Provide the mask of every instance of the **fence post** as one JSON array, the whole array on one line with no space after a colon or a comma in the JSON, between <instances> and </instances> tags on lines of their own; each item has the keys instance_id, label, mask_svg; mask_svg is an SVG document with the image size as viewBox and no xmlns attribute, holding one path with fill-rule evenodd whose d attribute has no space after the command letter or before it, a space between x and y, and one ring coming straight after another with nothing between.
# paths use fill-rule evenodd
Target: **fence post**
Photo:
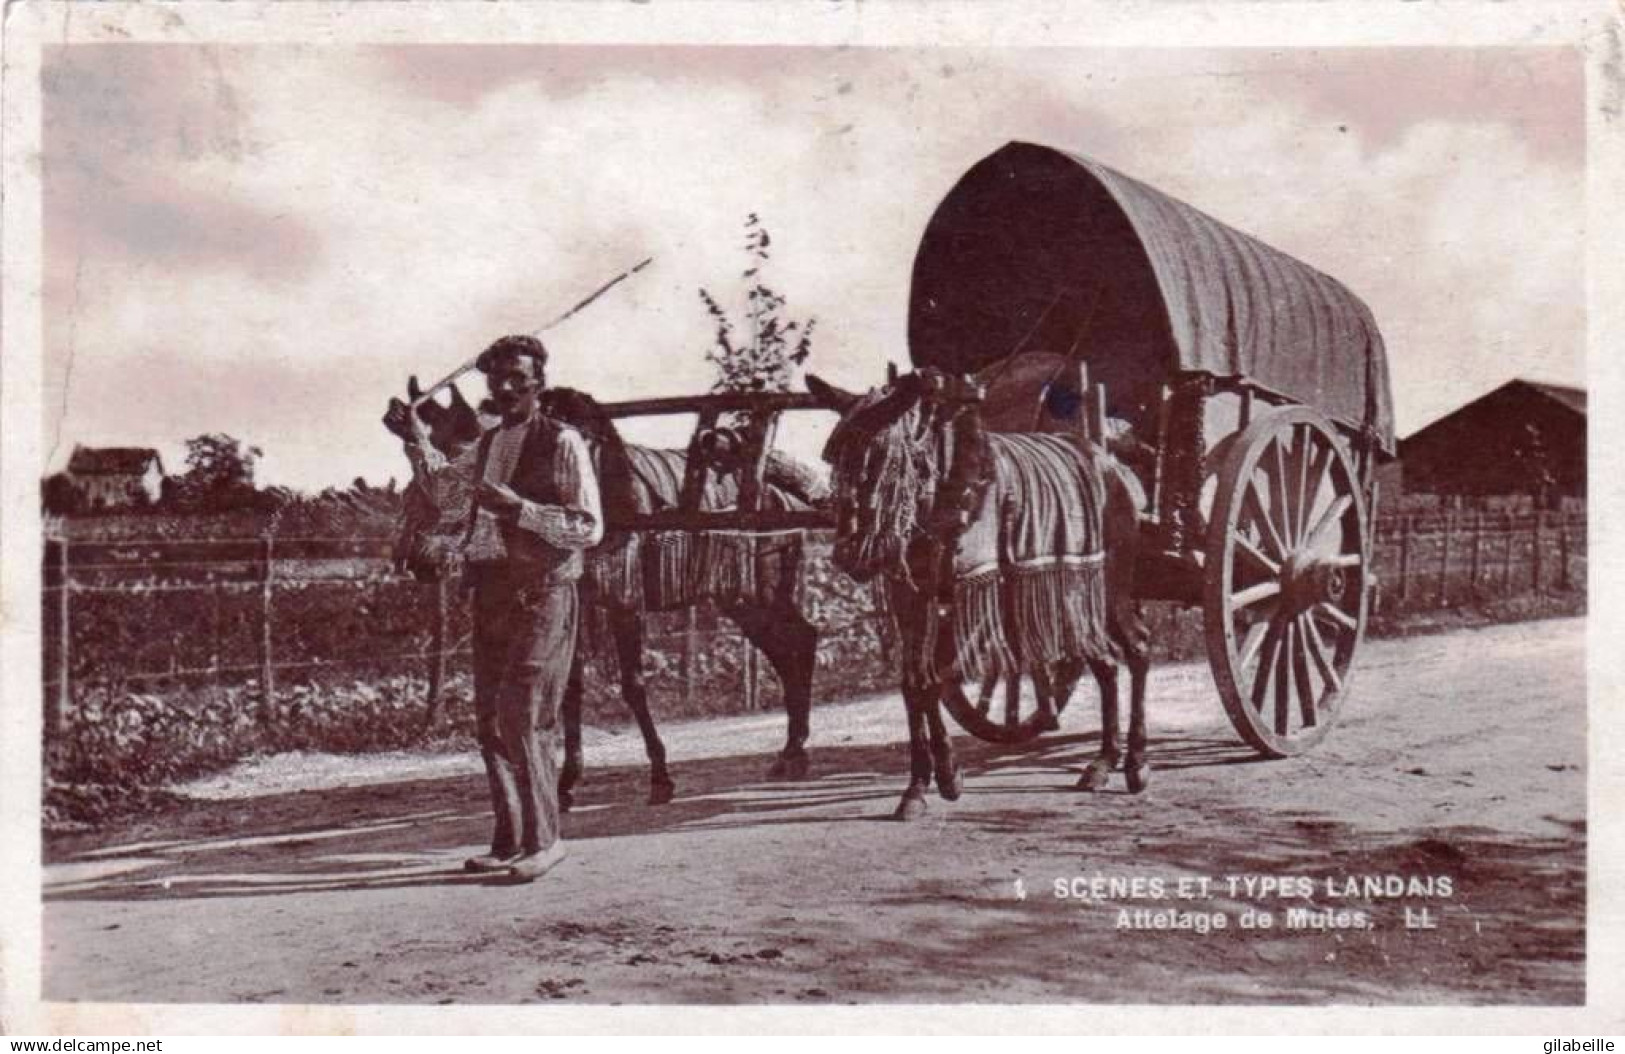
<instances>
[{"instance_id":1,"label":"fence post","mask_svg":"<svg viewBox=\"0 0 1625 1054\"><path fill-rule=\"evenodd\" d=\"M744 707L747 712L755 712L758 708L758 687L757 652L749 638L742 636L742 645L744 650L743 663L744 689Z\"/></svg>"},{"instance_id":2,"label":"fence post","mask_svg":"<svg viewBox=\"0 0 1625 1054\"><path fill-rule=\"evenodd\" d=\"M756 711L760 707L759 686L759 658L758 651L748 637L744 637L743 644L745 651L744 661L745 693L745 709L750 712ZM747 549L747 557L754 574L757 564L757 537L748 535L746 539Z\"/></svg>"},{"instance_id":3,"label":"fence post","mask_svg":"<svg viewBox=\"0 0 1625 1054\"><path fill-rule=\"evenodd\" d=\"M1542 572L1541 550L1540 552L1544 511L1536 509L1531 530L1532 544L1532 590L1538 592L1541 587Z\"/></svg>"},{"instance_id":4,"label":"fence post","mask_svg":"<svg viewBox=\"0 0 1625 1054\"><path fill-rule=\"evenodd\" d=\"M1445 515L1441 545L1441 551L1439 565L1439 580L1438 601L1440 608L1448 605L1448 581L1450 546L1454 521L1454 516L1452 512L1447 511Z\"/></svg>"},{"instance_id":5,"label":"fence post","mask_svg":"<svg viewBox=\"0 0 1625 1054\"><path fill-rule=\"evenodd\" d=\"M695 605L691 604L685 608L685 621L681 657L682 691L684 713L692 713L694 690L694 659L697 649L697 610Z\"/></svg>"},{"instance_id":6,"label":"fence post","mask_svg":"<svg viewBox=\"0 0 1625 1054\"><path fill-rule=\"evenodd\" d=\"M1560 572L1559 585L1562 590L1567 591L1572 588L1569 554L1569 519L1566 514L1560 517L1559 526L1559 542Z\"/></svg>"},{"instance_id":7,"label":"fence post","mask_svg":"<svg viewBox=\"0 0 1625 1054\"><path fill-rule=\"evenodd\" d=\"M272 622L274 562L274 545L272 536L268 533L262 536L259 556L260 600L260 621L259 648L261 695L259 719L262 726L268 725L273 718L275 689L272 635Z\"/></svg>"},{"instance_id":8,"label":"fence post","mask_svg":"<svg viewBox=\"0 0 1625 1054\"><path fill-rule=\"evenodd\" d=\"M1508 511L1505 515L1506 544L1502 572L1502 595L1508 595L1511 591L1511 578L1514 561L1517 535L1514 513Z\"/></svg>"},{"instance_id":9,"label":"fence post","mask_svg":"<svg viewBox=\"0 0 1625 1054\"><path fill-rule=\"evenodd\" d=\"M430 666L426 702L425 731L431 728L436 718L446 674L447 660L445 644L448 613L448 585L444 572L437 579L435 585L435 601L431 631L432 660Z\"/></svg>"},{"instance_id":10,"label":"fence post","mask_svg":"<svg viewBox=\"0 0 1625 1054\"><path fill-rule=\"evenodd\" d=\"M46 715L46 727L63 734L68 728L72 702L70 674L70 593L69 538L65 532L59 541L57 626L58 634L57 689L53 696L54 712Z\"/></svg>"},{"instance_id":11,"label":"fence post","mask_svg":"<svg viewBox=\"0 0 1625 1054\"><path fill-rule=\"evenodd\" d=\"M1483 514L1481 510L1475 512L1473 518L1470 559L1471 594L1476 597L1478 593L1481 564L1482 529Z\"/></svg>"},{"instance_id":12,"label":"fence post","mask_svg":"<svg viewBox=\"0 0 1625 1054\"><path fill-rule=\"evenodd\" d=\"M1399 595L1402 602L1408 600L1409 594L1410 530L1410 515L1402 515L1400 522L1400 544Z\"/></svg>"}]
</instances>

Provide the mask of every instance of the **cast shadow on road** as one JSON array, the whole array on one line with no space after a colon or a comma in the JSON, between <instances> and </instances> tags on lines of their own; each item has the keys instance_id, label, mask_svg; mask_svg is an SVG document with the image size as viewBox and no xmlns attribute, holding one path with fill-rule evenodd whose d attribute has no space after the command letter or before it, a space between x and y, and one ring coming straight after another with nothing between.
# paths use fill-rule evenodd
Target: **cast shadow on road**
<instances>
[{"instance_id":1,"label":"cast shadow on road","mask_svg":"<svg viewBox=\"0 0 1625 1054\"><path fill-rule=\"evenodd\" d=\"M49 847L45 900L173 900L501 884L504 879L464 873L460 862L485 846L490 823L484 776L471 775L272 795L242 800L183 803L126 831L53 839ZM887 823L907 779L908 757L904 744L831 746L813 750L813 775L800 782L767 781L767 756L735 756L673 763L678 798L665 806L646 806L647 770L642 765L589 769L563 829L567 842L794 825ZM1024 746L1001 746L959 737L956 747L967 789L954 811L974 820L992 794L1033 796L1035 808L1066 808L1083 796L1072 790L1079 768L1095 753L1098 735L1054 735ZM1171 736L1153 744L1155 763L1163 770L1249 761L1251 753L1233 743Z\"/></svg>"}]
</instances>

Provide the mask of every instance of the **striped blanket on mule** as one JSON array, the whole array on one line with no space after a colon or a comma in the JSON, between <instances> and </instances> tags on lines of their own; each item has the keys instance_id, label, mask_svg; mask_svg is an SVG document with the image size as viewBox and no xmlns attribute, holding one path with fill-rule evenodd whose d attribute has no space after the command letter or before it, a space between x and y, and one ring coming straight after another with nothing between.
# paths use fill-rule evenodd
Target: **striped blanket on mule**
<instances>
[{"instance_id":1,"label":"striped blanket on mule","mask_svg":"<svg viewBox=\"0 0 1625 1054\"><path fill-rule=\"evenodd\" d=\"M603 596L625 606L654 611L684 607L702 600L750 600L773 591L777 583L762 581L780 542L802 543L800 531L765 535L731 531L611 533L589 556L585 576ZM688 458L684 451L627 445L625 449L631 466L633 511L641 514L678 508ZM769 454L762 505L769 510L807 509L827 495L827 484L803 464L776 451ZM737 507L740 489L734 475L712 476L703 492L700 507L707 512Z\"/></svg>"},{"instance_id":2,"label":"striped blanket on mule","mask_svg":"<svg viewBox=\"0 0 1625 1054\"><path fill-rule=\"evenodd\" d=\"M778 584L763 580L762 570L775 562L780 536L756 537L736 532L611 532L585 556L584 583L609 603L640 610L671 610L703 600L749 601ZM414 462L414 479L406 494L406 512L396 549L406 567L423 580L461 577L462 545L473 496L474 451L472 447L450 460L434 455ZM621 490L614 495L601 467L606 511L645 513L678 507L686 465L685 452L627 445L627 469ZM775 451L769 455L763 504L771 510L804 509L827 496L827 484L807 466ZM738 504L738 484L732 476L713 476L702 495L703 510L724 510ZM781 537L800 545L800 532Z\"/></svg>"},{"instance_id":3,"label":"striped blanket on mule","mask_svg":"<svg viewBox=\"0 0 1625 1054\"><path fill-rule=\"evenodd\" d=\"M1105 501L1104 473L1092 448L1063 435L992 433L986 436L993 462L993 480L958 545L953 561L952 628L956 659L951 673L978 679L1001 671L1026 670L1065 658L1109 657L1115 653L1107 632L1102 518Z\"/></svg>"}]
</instances>

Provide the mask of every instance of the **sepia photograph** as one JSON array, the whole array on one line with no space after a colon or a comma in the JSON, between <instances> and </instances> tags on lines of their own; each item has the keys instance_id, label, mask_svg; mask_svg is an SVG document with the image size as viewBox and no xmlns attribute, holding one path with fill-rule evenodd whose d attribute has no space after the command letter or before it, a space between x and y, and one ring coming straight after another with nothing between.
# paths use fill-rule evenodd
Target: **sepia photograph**
<instances>
[{"instance_id":1,"label":"sepia photograph","mask_svg":"<svg viewBox=\"0 0 1625 1054\"><path fill-rule=\"evenodd\" d=\"M1601 1021L1598 964L1617 963L1618 898L1599 886L1597 826L1620 807L1617 758L1594 768L1620 717L1598 685L1602 503L1618 497L1588 397L1600 383L1597 246L1622 103L1619 12L1580 3L1506 9L1507 30L1452 33L1385 3L1396 30L1266 31L1274 5L1235 5L1238 23L1211 33L1197 6L1009 7L1011 25L961 4L418 5L23 7L7 33L5 319L6 822L37 853L7 872L6 1011L39 1031L178 1029L180 1007L202 1003L273 1031L394 1030L384 1009L496 1009L512 1029L556 1027L534 1009L777 1007L808 1023L846 1007L947 1005L989 1024L997 1007L1304 1010L1350 1008L1536 1008Z\"/></svg>"}]
</instances>

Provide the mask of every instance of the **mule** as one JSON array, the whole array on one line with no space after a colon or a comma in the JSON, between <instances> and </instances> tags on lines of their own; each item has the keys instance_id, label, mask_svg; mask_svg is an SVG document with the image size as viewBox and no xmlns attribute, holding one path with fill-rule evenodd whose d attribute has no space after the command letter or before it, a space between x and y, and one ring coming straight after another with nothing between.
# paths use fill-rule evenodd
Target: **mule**
<instances>
[{"instance_id":1,"label":"mule","mask_svg":"<svg viewBox=\"0 0 1625 1054\"><path fill-rule=\"evenodd\" d=\"M650 769L648 802L657 805L673 801L676 787L649 704L643 668L645 614L713 602L767 660L780 680L787 716L786 740L767 771L768 779L800 780L808 776L811 697L819 634L795 600L804 543L801 531L770 534L659 532L637 534L612 529L632 514L677 507L688 455L625 443L611 418L589 394L566 388L550 388L541 396L540 411L575 427L585 437L598 471L603 514L609 527L602 542L588 553L579 589L584 617L562 707L565 753L559 784L561 808L569 808L585 770L580 727L587 653L604 655L617 673L621 695L639 730ZM466 525L473 445L489 425L452 385L449 406L427 400L417 409L430 443L444 460L433 480L414 478L397 552L406 554L403 563L422 579L455 573L456 543ZM770 508L814 504L825 497L816 474L775 453L769 467L765 497ZM711 482L704 497L704 508L724 508L737 500L737 484L726 478ZM392 400L386 424L403 437L412 427L400 400ZM414 402L420 391L412 378L407 391Z\"/></svg>"},{"instance_id":2,"label":"mule","mask_svg":"<svg viewBox=\"0 0 1625 1054\"><path fill-rule=\"evenodd\" d=\"M1135 600L1135 571L1142 534L1143 491L1133 473L1102 446L1070 435L1005 435L987 431L981 419L975 382L923 368L860 396L808 375L807 386L820 403L841 415L824 451L833 470L837 520L835 565L860 584L880 578L901 645L902 689L909 729L910 780L893 815L905 821L923 815L932 779L945 801L961 795L961 777L942 715L941 695L947 682L1031 670L1057 685L1070 686L1087 667L1101 689L1101 746L1078 780L1080 790L1101 790L1121 763L1130 792L1141 793L1149 781L1144 693L1150 668L1149 635ZM1119 740L1118 667L1130 673L1130 717L1126 753Z\"/></svg>"}]
</instances>

